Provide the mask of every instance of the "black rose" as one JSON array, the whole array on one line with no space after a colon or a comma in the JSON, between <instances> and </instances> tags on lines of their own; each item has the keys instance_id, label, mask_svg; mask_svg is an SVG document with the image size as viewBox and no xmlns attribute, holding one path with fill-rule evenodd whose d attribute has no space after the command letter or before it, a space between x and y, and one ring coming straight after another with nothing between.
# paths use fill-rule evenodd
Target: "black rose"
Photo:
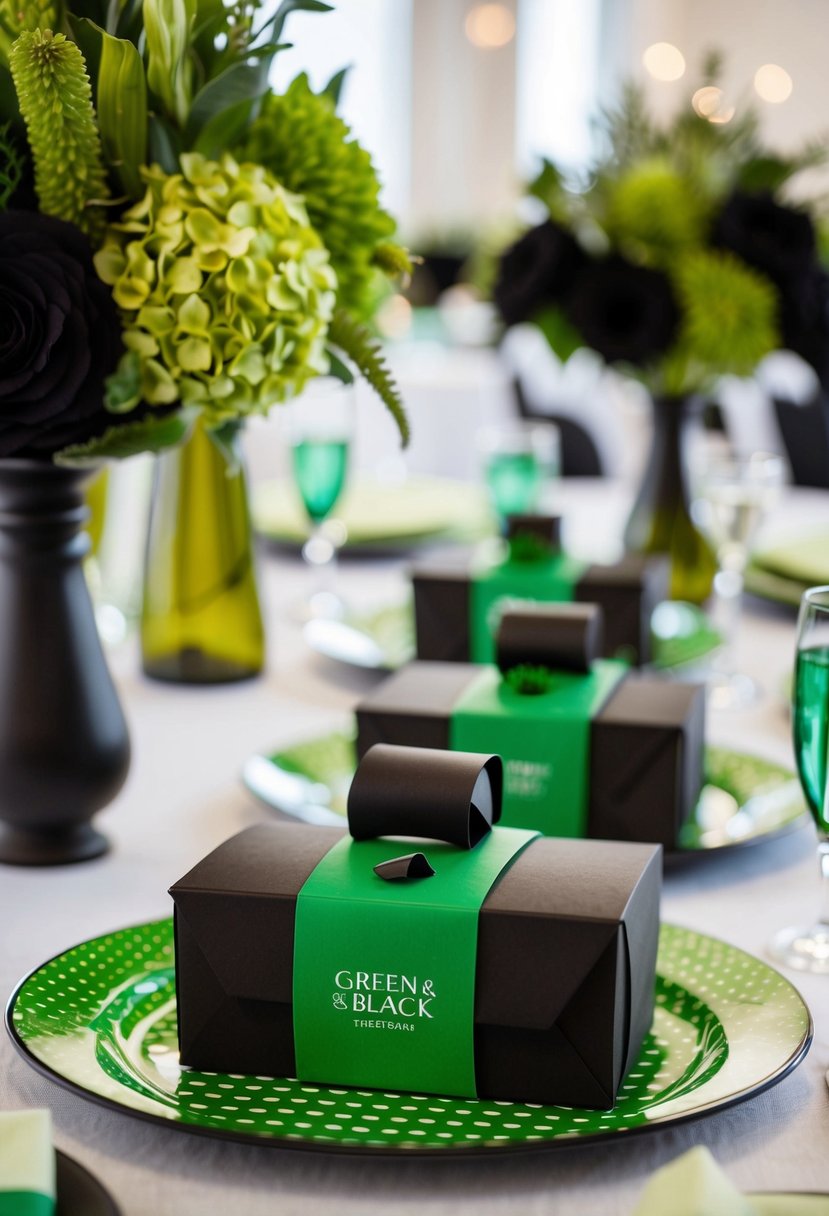
<instances>
[{"instance_id":1,"label":"black rose","mask_svg":"<svg viewBox=\"0 0 829 1216\"><path fill-rule=\"evenodd\" d=\"M806 274L815 265L815 234L811 219L805 212L780 204L768 193L751 194L736 190L726 202L714 223L713 243L733 252L751 266L765 274L779 287Z\"/></svg>"},{"instance_id":2,"label":"black rose","mask_svg":"<svg viewBox=\"0 0 829 1216\"><path fill-rule=\"evenodd\" d=\"M547 221L538 227L531 229L501 256L494 294L494 301L505 324L512 325L527 320L546 304L565 299L586 259L580 247L571 235L551 221Z\"/></svg>"},{"instance_id":3,"label":"black rose","mask_svg":"<svg viewBox=\"0 0 829 1216\"><path fill-rule=\"evenodd\" d=\"M85 235L69 223L35 212L9 211L0 216L0 456L48 456L62 447L100 433L113 421L103 406L104 379L114 370L122 350L120 321L108 287L99 280L93 264L91 247Z\"/></svg>"},{"instance_id":4,"label":"black rose","mask_svg":"<svg viewBox=\"0 0 829 1216\"><path fill-rule=\"evenodd\" d=\"M609 363L620 362L641 365L664 352L674 339L679 318L678 310L668 278L660 272L631 264L619 256L612 256L592 263L581 276L568 305L568 315L587 345L595 350Z\"/></svg>"}]
</instances>

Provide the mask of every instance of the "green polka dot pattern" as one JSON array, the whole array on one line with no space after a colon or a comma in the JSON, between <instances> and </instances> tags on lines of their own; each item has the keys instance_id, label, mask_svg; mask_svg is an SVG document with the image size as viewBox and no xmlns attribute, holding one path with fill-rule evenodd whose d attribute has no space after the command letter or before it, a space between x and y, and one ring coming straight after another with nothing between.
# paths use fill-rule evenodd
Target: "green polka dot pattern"
<instances>
[{"instance_id":1,"label":"green polka dot pattern","mask_svg":"<svg viewBox=\"0 0 829 1216\"><path fill-rule=\"evenodd\" d=\"M279 1078L199 1073L178 1065L172 921L162 921L121 931L81 944L44 965L23 982L9 1008L10 1030L24 1054L59 1079L115 1106L215 1134L272 1143L354 1151L466 1151L555 1146L577 1137L595 1137L672 1120L745 1097L784 1075L805 1054L810 1038L810 1015L796 991L783 977L755 958L714 939L668 925L661 930L654 1024L612 1112L330 1088Z\"/></svg>"}]
</instances>

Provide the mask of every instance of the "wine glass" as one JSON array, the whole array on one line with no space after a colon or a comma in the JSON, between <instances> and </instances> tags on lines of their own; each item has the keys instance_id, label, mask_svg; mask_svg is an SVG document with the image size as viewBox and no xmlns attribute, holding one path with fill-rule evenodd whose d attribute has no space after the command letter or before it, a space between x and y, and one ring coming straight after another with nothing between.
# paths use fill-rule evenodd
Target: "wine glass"
<instances>
[{"instance_id":1,"label":"wine glass","mask_svg":"<svg viewBox=\"0 0 829 1216\"><path fill-rule=\"evenodd\" d=\"M722 456L710 460L701 471L698 489L699 497L694 506L694 518L710 536L716 551L719 569L715 577L712 616L723 642L706 675L709 704L715 708L741 708L754 702L759 692L751 677L735 669L734 648L741 613L745 571L754 537L766 513L778 498L784 479L784 463L778 456L762 453L754 453L748 456Z\"/></svg>"},{"instance_id":2,"label":"wine glass","mask_svg":"<svg viewBox=\"0 0 829 1216\"><path fill-rule=\"evenodd\" d=\"M560 463L560 438L558 429L553 423L544 425L516 422L509 425L485 427L479 434L479 446L483 460L484 476L492 506L502 521L509 515L531 512L540 508L544 485L558 474Z\"/></svg>"},{"instance_id":3,"label":"wine glass","mask_svg":"<svg viewBox=\"0 0 829 1216\"><path fill-rule=\"evenodd\" d=\"M350 444L354 425L354 396L352 387L332 377L318 377L290 405L290 430L294 479L311 526L311 532L302 549L302 557L315 574L315 587L306 606L306 616L337 618L343 614L343 605L334 590L334 573L336 566L337 542L342 543L342 537L330 525L329 516L340 497L346 480Z\"/></svg>"},{"instance_id":4,"label":"wine glass","mask_svg":"<svg viewBox=\"0 0 829 1216\"><path fill-rule=\"evenodd\" d=\"M827 767L829 740L829 585L807 590L801 600L797 629L795 676L793 699L794 749L801 784L818 832L818 856L822 893L822 905L817 923L810 927L787 928L777 933L770 944L770 952L774 958L798 970L829 974L829 790L827 786Z\"/></svg>"}]
</instances>

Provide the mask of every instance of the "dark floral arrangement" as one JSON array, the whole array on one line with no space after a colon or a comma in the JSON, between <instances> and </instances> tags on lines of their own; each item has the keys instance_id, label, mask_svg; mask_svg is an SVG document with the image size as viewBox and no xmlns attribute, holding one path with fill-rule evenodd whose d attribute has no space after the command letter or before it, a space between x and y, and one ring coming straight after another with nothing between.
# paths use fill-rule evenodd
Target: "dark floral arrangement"
<instances>
[{"instance_id":1,"label":"dark floral arrangement","mask_svg":"<svg viewBox=\"0 0 829 1216\"><path fill-rule=\"evenodd\" d=\"M566 360L579 346L593 348L605 361L641 378L656 395L679 396L706 389L721 374L749 375L766 353L786 347L806 358L824 382L829 380L829 277L819 264L814 220L807 207L787 202L783 191L795 173L825 160L825 146L816 143L790 159L774 154L761 143L757 113L748 107L729 122L713 122L688 106L665 128L651 122L640 90L629 85L619 107L603 114L600 125L605 149L582 188L570 189L558 168L547 161L528 192L546 207L548 218L522 235L501 257L494 289L495 302L506 326L530 320L540 326L559 357ZM720 66L714 56L705 67L704 85L713 86Z\"/></svg>"},{"instance_id":2,"label":"dark floral arrangement","mask_svg":"<svg viewBox=\"0 0 829 1216\"><path fill-rule=\"evenodd\" d=\"M396 223L379 202L380 185L370 158L336 112L345 72L316 94L302 75L280 96L267 83L291 11L329 12L322 0L286 0L265 10L254 0L149 0L116 4L93 0L39 0L26 5L0 2L0 456L54 457L62 463L82 463L175 445L199 423L221 444L243 418L298 394L311 377L328 373L347 381L363 373L408 435L402 403L368 324L382 293L377 283L408 275L409 257L393 240Z\"/></svg>"}]
</instances>

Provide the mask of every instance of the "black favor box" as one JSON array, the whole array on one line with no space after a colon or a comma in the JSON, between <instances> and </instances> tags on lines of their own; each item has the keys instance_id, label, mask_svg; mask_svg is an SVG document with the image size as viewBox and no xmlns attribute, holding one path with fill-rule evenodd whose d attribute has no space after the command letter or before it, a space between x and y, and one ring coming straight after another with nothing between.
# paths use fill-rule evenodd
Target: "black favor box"
<instances>
[{"instance_id":1,"label":"black favor box","mask_svg":"<svg viewBox=\"0 0 829 1216\"><path fill-rule=\"evenodd\" d=\"M488 894L479 915L474 1040L477 1089L480 1098L610 1109L650 1027L653 1011L661 871L660 850L651 846L538 838L521 853ZM248 828L216 849L170 889L175 905L176 974L181 1062L198 1070L276 1076L295 1075L292 994L296 896L309 874L343 833L338 829L274 823Z\"/></svg>"},{"instance_id":2,"label":"black favor box","mask_svg":"<svg viewBox=\"0 0 829 1216\"><path fill-rule=\"evenodd\" d=\"M596 839L654 842L674 851L678 844L680 829L693 812L704 782L705 693L703 686L665 681L632 673L625 678L591 722L589 792L586 836ZM451 714L462 693L481 675L481 665L413 661L388 677L357 706L357 757L379 742L418 747L449 748ZM509 761L519 761L521 757L503 755L494 722L492 738L486 747L502 754L509 772Z\"/></svg>"},{"instance_id":3,"label":"black favor box","mask_svg":"<svg viewBox=\"0 0 829 1216\"><path fill-rule=\"evenodd\" d=\"M662 558L627 555L616 564L589 564L574 588L574 600L599 604L604 613L605 657L622 656L641 666L651 659L651 616L656 605L669 597L669 566ZM472 573L468 555L434 565L413 567L411 574L414 593L416 652L417 659L456 662L470 662L470 606Z\"/></svg>"}]
</instances>

